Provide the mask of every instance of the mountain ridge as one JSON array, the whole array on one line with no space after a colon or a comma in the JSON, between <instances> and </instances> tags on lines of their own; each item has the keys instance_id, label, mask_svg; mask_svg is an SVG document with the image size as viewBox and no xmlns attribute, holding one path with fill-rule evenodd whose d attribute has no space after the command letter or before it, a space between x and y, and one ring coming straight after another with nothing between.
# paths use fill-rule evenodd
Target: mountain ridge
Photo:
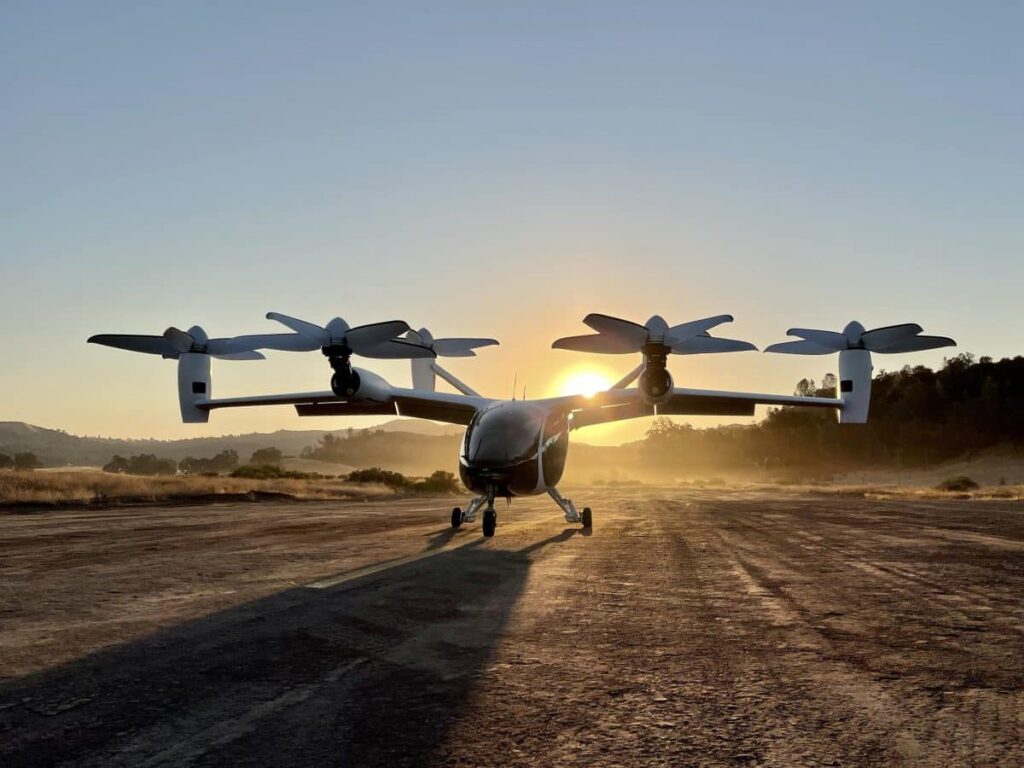
<instances>
[{"instance_id":1,"label":"mountain ridge","mask_svg":"<svg viewBox=\"0 0 1024 768\"><path fill-rule=\"evenodd\" d=\"M51 429L19 421L0 421L0 453L11 455L21 452L33 452L47 466L103 465L115 454L126 455L144 453L154 453L161 457L179 460L186 456L207 457L228 449L237 451L242 461L259 448L276 447L286 455L299 456L303 448L315 445L323 435L329 434L340 437L361 433L363 429L282 430L217 436L172 439L103 437L74 435L59 429ZM373 432L412 434L425 437L449 437L462 433L460 427L426 421L397 418L366 429Z\"/></svg>"}]
</instances>

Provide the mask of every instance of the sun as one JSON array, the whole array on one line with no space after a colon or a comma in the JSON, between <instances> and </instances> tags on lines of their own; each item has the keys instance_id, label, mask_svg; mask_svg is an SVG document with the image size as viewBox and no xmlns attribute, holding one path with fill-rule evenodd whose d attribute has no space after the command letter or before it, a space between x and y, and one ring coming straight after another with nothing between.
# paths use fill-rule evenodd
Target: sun
<instances>
[{"instance_id":1,"label":"sun","mask_svg":"<svg viewBox=\"0 0 1024 768\"><path fill-rule=\"evenodd\" d=\"M561 395L572 395L581 394L587 397L591 397L598 392L608 389L613 383L612 379L602 371L593 369L580 369L571 372L563 379L559 387Z\"/></svg>"}]
</instances>

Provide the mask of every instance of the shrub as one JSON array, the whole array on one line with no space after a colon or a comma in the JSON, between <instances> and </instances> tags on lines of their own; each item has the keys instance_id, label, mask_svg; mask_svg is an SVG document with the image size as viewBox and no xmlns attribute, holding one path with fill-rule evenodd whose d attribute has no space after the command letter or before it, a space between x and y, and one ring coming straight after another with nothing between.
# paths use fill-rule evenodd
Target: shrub
<instances>
[{"instance_id":1,"label":"shrub","mask_svg":"<svg viewBox=\"0 0 1024 768\"><path fill-rule=\"evenodd\" d=\"M460 489L459 484L454 474L450 472L442 470L436 470L426 479L418 482L413 485L415 491L429 493L458 493Z\"/></svg>"},{"instance_id":2,"label":"shrub","mask_svg":"<svg viewBox=\"0 0 1024 768\"><path fill-rule=\"evenodd\" d=\"M286 470L274 465L250 465L239 467L230 472L229 477L251 479L287 479L300 480L323 479L322 475L315 473L309 473Z\"/></svg>"},{"instance_id":3,"label":"shrub","mask_svg":"<svg viewBox=\"0 0 1024 768\"><path fill-rule=\"evenodd\" d=\"M169 459L161 459L152 454L140 454L126 459L116 454L103 468L104 472L138 475L173 475L177 473L177 463Z\"/></svg>"},{"instance_id":4,"label":"shrub","mask_svg":"<svg viewBox=\"0 0 1024 768\"><path fill-rule=\"evenodd\" d=\"M14 469L25 471L29 471L40 468L42 464L34 453L28 452L16 453L13 459Z\"/></svg>"},{"instance_id":5,"label":"shrub","mask_svg":"<svg viewBox=\"0 0 1024 768\"><path fill-rule=\"evenodd\" d=\"M231 449L227 449L210 458L203 458L187 457L178 462L178 469L184 474L199 474L229 472L238 466L239 460L237 452Z\"/></svg>"},{"instance_id":6,"label":"shrub","mask_svg":"<svg viewBox=\"0 0 1024 768\"><path fill-rule=\"evenodd\" d=\"M267 447L254 451L249 461L249 465L275 465L281 462L283 458L283 454L279 449L272 447Z\"/></svg>"},{"instance_id":7,"label":"shrub","mask_svg":"<svg viewBox=\"0 0 1024 768\"><path fill-rule=\"evenodd\" d=\"M368 483L382 484L392 488L405 488L411 485L410 480L400 473L383 469L379 467L356 470L347 476L348 482L370 484Z\"/></svg>"},{"instance_id":8,"label":"shrub","mask_svg":"<svg viewBox=\"0 0 1024 768\"><path fill-rule=\"evenodd\" d=\"M947 478L938 484L937 489L945 491L967 491L979 488L979 484L966 475L958 475Z\"/></svg>"}]
</instances>

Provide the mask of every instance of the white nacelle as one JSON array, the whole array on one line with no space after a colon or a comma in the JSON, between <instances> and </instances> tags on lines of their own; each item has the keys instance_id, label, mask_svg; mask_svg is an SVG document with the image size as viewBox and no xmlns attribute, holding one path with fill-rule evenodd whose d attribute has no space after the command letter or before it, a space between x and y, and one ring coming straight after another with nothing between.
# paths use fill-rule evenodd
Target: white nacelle
<instances>
[{"instance_id":1,"label":"white nacelle","mask_svg":"<svg viewBox=\"0 0 1024 768\"><path fill-rule=\"evenodd\" d=\"M391 385L379 375L364 369L354 368L353 370L358 374L360 382L354 397L361 399L383 402L390 398L392 389Z\"/></svg>"},{"instance_id":2,"label":"white nacelle","mask_svg":"<svg viewBox=\"0 0 1024 768\"><path fill-rule=\"evenodd\" d=\"M871 380L873 367L870 352L862 349L852 349L839 352L839 379L837 396L844 402L839 411L839 422L859 424L867 422L870 404Z\"/></svg>"},{"instance_id":3,"label":"white nacelle","mask_svg":"<svg viewBox=\"0 0 1024 768\"><path fill-rule=\"evenodd\" d=\"M178 376L179 402L183 423L206 423L209 419L209 412L196 407L195 402L212 398L211 359L209 355L201 353L181 353L178 362Z\"/></svg>"}]
</instances>

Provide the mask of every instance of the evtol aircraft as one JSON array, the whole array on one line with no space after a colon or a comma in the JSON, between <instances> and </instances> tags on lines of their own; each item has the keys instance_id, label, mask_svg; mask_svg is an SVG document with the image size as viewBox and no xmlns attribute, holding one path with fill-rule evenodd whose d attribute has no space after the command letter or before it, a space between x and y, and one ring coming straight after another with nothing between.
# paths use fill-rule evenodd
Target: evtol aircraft
<instances>
[{"instance_id":1,"label":"evtol aircraft","mask_svg":"<svg viewBox=\"0 0 1024 768\"><path fill-rule=\"evenodd\" d=\"M482 508L482 535L492 537L498 525L494 499L548 493L563 511L567 522L593 527L591 507L580 509L556 490L566 463L570 431L598 424L653 415L752 416L757 405L821 408L836 410L840 423L866 423L869 411L873 353L913 352L956 345L951 338L923 335L919 324L903 324L868 330L852 321L841 332L795 328L787 332L797 339L772 345L765 352L813 355L839 353L836 397L817 397L677 388L667 367L668 356L757 350L753 343L711 336L708 331L734 319L726 314L671 326L657 314L643 325L603 314L590 314L582 321L596 333L557 339L552 347L577 352L641 356L640 363L613 386L592 396L575 395L531 400L501 400L482 396L438 364L438 357L475 357L475 349L499 343L489 338L433 338L426 329L412 330L406 322L396 320L351 327L339 317L322 326L272 311L266 315L291 331L211 339L198 325L185 332L172 327L159 336L106 334L92 336L88 342L177 360L180 412L184 423L206 423L213 409L290 404L303 416L398 415L466 426L458 460L461 482L476 495L466 506L452 509L451 524L455 529L474 520ZM230 360L264 360L261 350L321 351L333 371L329 390L215 399L212 393L211 358ZM351 357L411 360L412 388L394 387L376 373L352 366ZM453 393L436 391L438 377L455 389Z\"/></svg>"}]
</instances>

